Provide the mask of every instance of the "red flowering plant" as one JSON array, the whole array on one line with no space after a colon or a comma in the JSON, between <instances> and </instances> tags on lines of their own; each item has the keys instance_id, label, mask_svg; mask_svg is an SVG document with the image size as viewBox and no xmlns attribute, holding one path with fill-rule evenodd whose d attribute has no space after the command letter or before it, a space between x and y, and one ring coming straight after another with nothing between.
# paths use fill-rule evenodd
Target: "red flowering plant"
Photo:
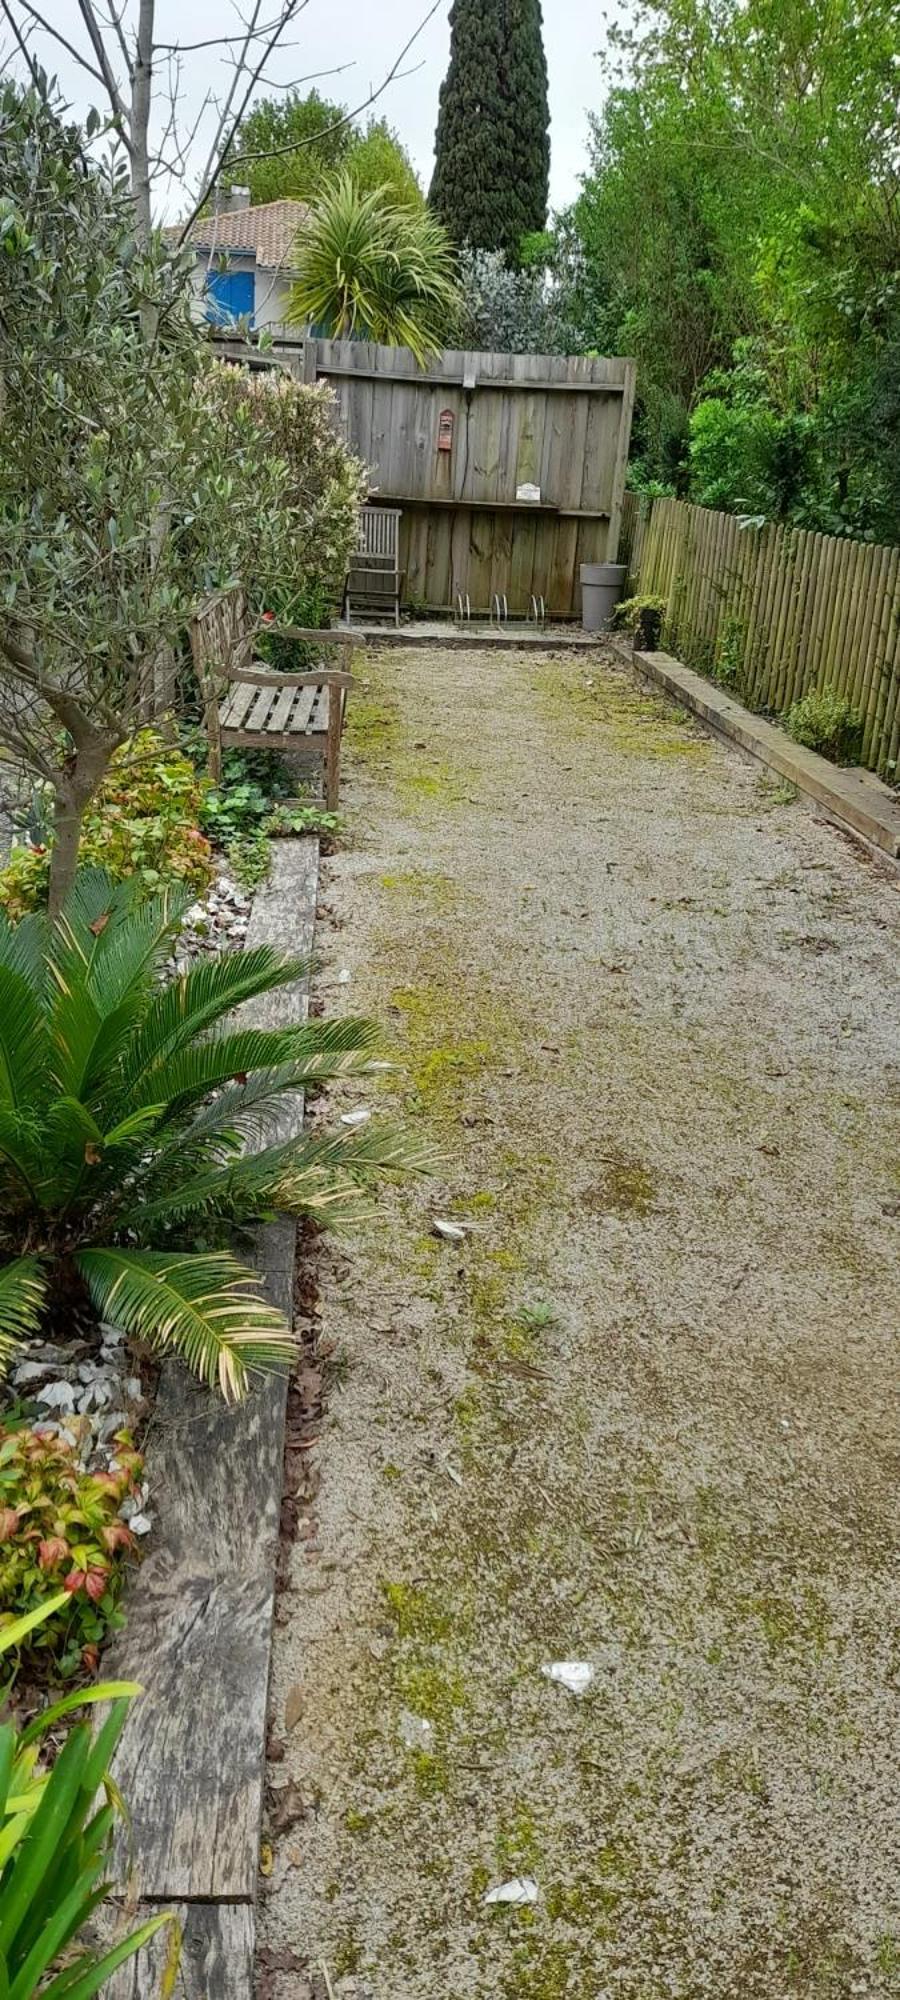
<instances>
[{"instance_id":1,"label":"red flowering plant","mask_svg":"<svg viewBox=\"0 0 900 2000\"><path fill-rule=\"evenodd\" d=\"M65 1591L67 1603L30 1634L28 1664L60 1679L96 1669L103 1639L124 1622L117 1606L126 1560L136 1552L136 1541L120 1512L124 1501L137 1498L137 1483L144 1463L125 1430L114 1439L115 1455L108 1471L86 1472L79 1465L76 1449L53 1433L27 1424L0 1434L0 1630Z\"/></svg>"}]
</instances>

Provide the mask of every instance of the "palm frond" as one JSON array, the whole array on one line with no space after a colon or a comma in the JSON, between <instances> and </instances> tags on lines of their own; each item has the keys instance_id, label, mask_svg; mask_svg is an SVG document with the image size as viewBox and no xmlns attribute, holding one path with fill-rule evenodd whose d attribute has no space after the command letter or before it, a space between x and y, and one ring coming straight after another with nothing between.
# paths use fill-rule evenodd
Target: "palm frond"
<instances>
[{"instance_id":1,"label":"palm frond","mask_svg":"<svg viewBox=\"0 0 900 2000\"><path fill-rule=\"evenodd\" d=\"M0 964L23 976L39 998L44 993L46 985L46 952L48 921L44 913L29 913L12 924L4 911L0 911Z\"/></svg>"},{"instance_id":2,"label":"palm frond","mask_svg":"<svg viewBox=\"0 0 900 2000\"><path fill-rule=\"evenodd\" d=\"M132 883L112 884L102 869L90 869L80 872L73 889L48 938L48 964L52 996L48 1026L55 1057L55 1076L61 1091L88 1097L104 1082L147 1005L155 973L184 912L189 897L181 886L135 907Z\"/></svg>"},{"instance_id":3,"label":"palm frond","mask_svg":"<svg viewBox=\"0 0 900 2000\"><path fill-rule=\"evenodd\" d=\"M440 222L426 210L415 210L398 203L384 187L362 192L349 172L325 189L298 240L295 252L296 279L290 295L289 319L299 322L312 321L336 337L361 336L388 344L408 346L421 366L441 345L459 301L452 246Z\"/></svg>"},{"instance_id":4,"label":"palm frond","mask_svg":"<svg viewBox=\"0 0 900 2000\"><path fill-rule=\"evenodd\" d=\"M79 1251L74 1259L102 1316L160 1351L176 1351L199 1378L220 1390L227 1401L239 1401L247 1391L248 1371L289 1364L294 1352L293 1335L282 1314L260 1295L259 1279L226 1251L190 1255L106 1247Z\"/></svg>"},{"instance_id":5,"label":"palm frond","mask_svg":"<svg viewBox=\"0 0 900 2000\"><path fill-rule=\"evenodd\" d=\"M0 1104L0 1226L7 1218L2 1211L5 1205L20 1209L24 1201L39 1202L39 1188L45 1183L48 1166L52 1170L55 1164L49 1157L44 1143L43 1124L31 1110L20 1111Z\"/></svg>"},{"instance_id":6,"label":"palm frond","mask_svg":"<svg viewBox=\"0 0 900 2000\"><path fill-rule=\"evenodd\" d=\"M305 976L309 969L308 960L289 960L268 945L226 954L204 961L170 984L153 1001L122 1065L122 1080L126 1094L150 1068L173 1056L243 1002Z\"/></svg>"},{"instance_id":7,"label":"palm frond","mask_svg":"<svg viewBox=\"0 0 900 2000\"><path fill-rule=\"evenodd\" d=\"M374 1023L341 1021L341 1034L328 1034L325 1024L314 1022L276 1030L250 1028L222 1034L188 1047L175 1057L149 1069L142 1079L141 1091L174 1105L206 1095L212 1088L258 1069L279 1067L289 1062L294 1069L295 1086L366 1072L379 1038Z\"/></svg>"},{"instance_id":8,"label":"palm frond","mask_svg":"<svg viewBox=\"0 0 900 2000\"><path fill-rule=\"evenodd\" d=\"M5 1371L13 1354L20 1342L38 1331L46 1294L46 1280L39 1258L29 1256L16 1259L0 1267L0 1370Z\"/></svg>"},{"instance_id":9,"label":"palm frond","mask_svg":"<svg viewBox=\"0 0 900 2000\"><path fill-rule=\"evenodd\" d=\"M431 1147L384 1124L331 1135L303 1133L285 1141L191 1172L178 1182L169 1175L158 1193L130 1205L129 1220L138 1235L158 1224L180 1225L204 1215L236 1222L252 1219L264 1211L307 1217L323 1227L360 1212L360 1193L378 1173L431 1172L437 1160Z\"/></svg>"},{"instance_id":10,"label":"palm frond","mask_svg":"<svg viewBox=\"0 0 900 2000\"><path fill-rule=\"evenodd\" d=\"M11 1107L38 1103L46 1090L49 1046L44 1012L33 986L23 972L0 962L0 1102Z\"/></svg>"}]
</instances>

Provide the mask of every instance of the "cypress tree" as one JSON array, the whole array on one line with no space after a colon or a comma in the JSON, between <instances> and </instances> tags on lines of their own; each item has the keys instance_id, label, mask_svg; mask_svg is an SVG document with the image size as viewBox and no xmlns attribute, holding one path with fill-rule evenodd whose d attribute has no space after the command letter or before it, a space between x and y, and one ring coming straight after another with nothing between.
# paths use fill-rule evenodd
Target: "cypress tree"
<instances>
[{"instance_id":1,"label":"cypress tree","mask_svg":"<svg viewBox=\"0 0 900 2000\"><path fill-rule=\"evenodd\" d=\"M429 199L457 243L490 250L502 250L515 259L522 234L543 229L546 223L549 167L549 115L540 0L452 0L450 65L441 88L436 140L436 161Z\"/></svg>"}]
</instances>

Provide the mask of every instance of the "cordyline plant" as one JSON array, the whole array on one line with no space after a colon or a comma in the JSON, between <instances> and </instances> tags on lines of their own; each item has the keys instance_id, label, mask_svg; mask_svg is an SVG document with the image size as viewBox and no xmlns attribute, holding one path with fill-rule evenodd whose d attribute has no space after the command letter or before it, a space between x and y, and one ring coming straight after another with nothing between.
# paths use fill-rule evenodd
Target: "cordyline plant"
<instances>
[{"instance_id":1,"label":"cordyline plant","mask_svg":"<svg viewBox=\"0 0 900 2000\"><path fill-rule=\"evenodd\" d=\"M282 1212L327 1224L359 1200L361 1185L378 1172L424 1167L424 1150L379 1126L265 1142L288 1095L326 1079L368 1071L376 1038L374 1025L357 1019L319 1020L277 1029L241 1026L226 1019L241 1003L299 978L305 966L263 946L206 960L166 985L158 977L190 896L181 890L135 906L131 884L112 885L102 870L84 870L55 921L33 913L14 927L0 920L0 1358L7 1363L17 1344L48 1322L63 1335L85 1305L158 1351L175 1350L201 1378L233 1400L245 1393L248 1371L284 1362L293 1351L289 1328L230 1249L187 1247Z\"/></svg>"},{"instance_id":2,"label":"cordyline plant","mask_svg":"<svg viewBox=\"0 0 900 2000\"><path fill-rule=\"evenodd\" d=\"M298 237L293 256L296 278L290 295L288 319L296 324L309 324L336 338L363 338L389 345L406 345L421 366L442 347L449 326L454 323L459 299L453 251L444 227L428 209L416 210L397 203L385 187L362 192L349 171L325 189Z\"/></svg>"},{"instance_id":3,"label":"cordyline plant","mask_svg":"<svg viewBox=\"0 0 900 2000\"><path fill-rule=\"evenodd\" d=\"M0 91L0 742L32 775L53 785L55 828L50 880L50 908L58 909L75 872L82 819L117 747L172 705L177 689L172 664L183 628L206 589L238 579L266 590L291 579L304 523L284 457L247 400L214 394L215 364L192 319L185 260L138 233L125 169L104 171L85 160L80 131L64 125L38 90L20 91L7 81Z\"/></svg>"}]
</instances>

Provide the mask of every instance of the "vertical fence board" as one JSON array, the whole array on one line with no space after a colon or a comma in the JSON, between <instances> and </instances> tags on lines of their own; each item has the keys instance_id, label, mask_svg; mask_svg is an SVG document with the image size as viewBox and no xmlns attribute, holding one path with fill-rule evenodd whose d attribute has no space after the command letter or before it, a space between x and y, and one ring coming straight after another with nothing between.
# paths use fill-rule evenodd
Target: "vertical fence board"
<instances>
[{"instance_id":1,"label":"vertical fence board","mask_svg":"<svg viewBox=\"0 0 900 2000\"><path fill-rule=\"evenodd\" d=\"M891 665L898 632L898 564L900 560L900 551L894 547L890 552L890 559L882 603L873 669L873 678L865 715L863 761L878 768L884 713L891 681Z\"/></svg>"}]
</instances>

